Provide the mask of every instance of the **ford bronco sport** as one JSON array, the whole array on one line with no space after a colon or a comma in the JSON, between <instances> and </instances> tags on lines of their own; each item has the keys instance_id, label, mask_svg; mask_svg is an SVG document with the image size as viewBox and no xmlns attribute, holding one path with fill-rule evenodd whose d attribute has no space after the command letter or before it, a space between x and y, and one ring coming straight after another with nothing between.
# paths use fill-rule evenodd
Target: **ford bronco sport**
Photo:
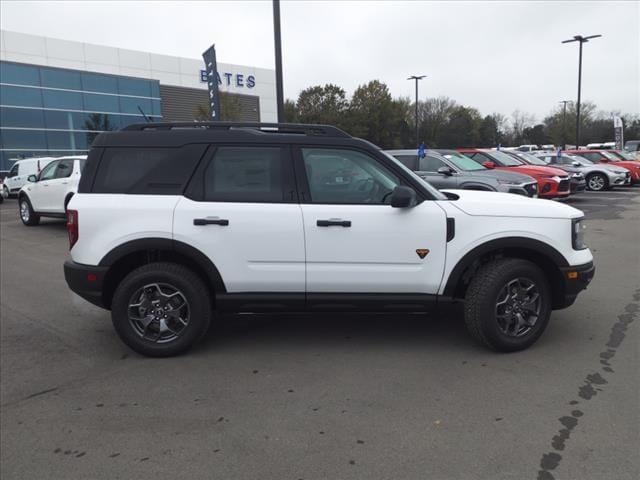
<instances>
[{"instance_id":1,"label":"ford bronco sport","mask_svg":"<svg viewBox=\"0 0 640 480\"><path fill-rule=\"evenodd\" d=\"M92 145L77 193L69 202L67 221L71 258L64 266L66 281L72 290L94 304L110 310L116 332L129 347L148 356L171 356L185 351L205 334L214 312L426 311L443 302L464 301L466 323L472 336L492 349L511 352L529 347L543 334L552 310L569 307L594 276L593 256L583 242L583 213L567 205L504 193L458 190L439 192L377 146L332 127L319 125L214 123L148 123L100 134Z\"/></svg>"}]
</instances>

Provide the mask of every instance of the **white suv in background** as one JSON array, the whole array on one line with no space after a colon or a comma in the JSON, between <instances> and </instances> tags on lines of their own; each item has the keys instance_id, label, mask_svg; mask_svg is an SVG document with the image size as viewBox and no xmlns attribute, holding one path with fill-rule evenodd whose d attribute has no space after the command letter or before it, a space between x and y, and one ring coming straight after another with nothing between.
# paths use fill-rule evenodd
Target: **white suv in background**
<instances>
[{"instance_id":1,"label":"white suv in background","mask_svg":"<svg viewBox=\"0 0 640 480\"><path fill-rule=\"evenodd\" d=\"M87 156L69 156L52 159L42 170L39 175L32 174L28 176L27 182L18 193L18 198L20 217L24 224L29 226L38 225L41 216L65 218L66 207L71 198L77 191L82 171L86 161Z\"/></svg>"},{"instance_id":2,"label":"white suv in background","mask_svg":"<svg viewBox=\"0 0 640 480\"><path fill-rule=\"evenodd\" d=\"M4 180L3 185L4 196L17 195L20 190L27 182L30 175L37 175L45 166L56 158L51 157L40 157L38 158L34 158L22 159L15 161Z\"/></svg>"}]
</instances>

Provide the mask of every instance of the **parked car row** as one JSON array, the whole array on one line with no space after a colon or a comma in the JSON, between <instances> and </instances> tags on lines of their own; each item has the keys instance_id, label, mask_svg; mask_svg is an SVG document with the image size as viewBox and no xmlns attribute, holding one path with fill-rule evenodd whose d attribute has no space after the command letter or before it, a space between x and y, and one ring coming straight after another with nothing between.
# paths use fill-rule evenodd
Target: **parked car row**
<instances>
[{"instance_id":1,"label":"parked car row","mask_svg":"<svg viewBox=\"0 0 640 480\"><path fill-rule=\"evenodd\" d=\"M545 151L494 150L490 149L463 148L455 150L426 150L423 158L419 158L414 150L392 150L387 152L438 189L452 188L513 193L523 195L550 199L557 198L562 199L586 189L597 191L605 190L618 186L628 186L640 182L640 162L628 159L621 154L617 154L613 151L591 150L572 150L559 152Z\"/></svg>"}]
</instances>

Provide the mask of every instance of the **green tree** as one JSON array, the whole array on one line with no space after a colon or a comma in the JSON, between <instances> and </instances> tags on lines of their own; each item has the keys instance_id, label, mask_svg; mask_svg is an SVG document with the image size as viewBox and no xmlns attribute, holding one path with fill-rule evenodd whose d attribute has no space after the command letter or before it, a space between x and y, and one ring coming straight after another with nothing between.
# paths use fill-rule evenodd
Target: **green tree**
<instances>
[{"instance_id":1,"label":"green tree","mask_svg":"<svg viewBox=\"0 0 640 480\"><path fill-rule=\"evenodd\" d=\"M387 85L377 80L373 80L367 84L359 86L354 92L348 113L348 125L347 129L352 135L364 138L383 148L394 148L402 146L401 141L401 132L408 127L407 120L407 101L393 101Z\"/></svg>"},{"instance_id":2,"label":"green tree","mask_svg":"<svg viewBox=\"0 0 640 480\"><path fill-rule=\"evenodd\" d=\"M296 103L296 107L298 118L301 123L307 123L326 124L338 126L344 126L344 116L349 106L345 91L341 88L332 84L327 84L324 86L315 86L307 88L301 92Z\"/></svg>"},{"instance_id":3,"label":"green tree","mask_svg":"<svg viewBox=\"0 0 640 480\"><path fill-rule=\"evenodd\" d=\"M482 122L482 118L479 112L475 108L460 106L456 106L451 111L448 122L443 133L442 138L443 147L449 148L462 147L474 147L478 145L480 140L480 129Z\"/></svg>"},{"instance_id":4,"label":"green tree","mask_svg":"<svg viewBox=\"0 0 640 480\"><path fill-rule=\"evenodd\" d=\"M296 123L300 122L297 110L296 103L292 100L286 98L284 106L285 122L292 123Z\"/></svg>"},{"instance_id":5,"label":"green tree","mask_svg":"<svg viewBox=\"0 0 640 480\"><path fill-rule=\"evenodd\" d=\"M497 146L498 143L500 143L500 134L496 120L492 115L488 115L484 117L481 123L479 133L479 146L491 148Z\"/></svg>"}]
</instances>

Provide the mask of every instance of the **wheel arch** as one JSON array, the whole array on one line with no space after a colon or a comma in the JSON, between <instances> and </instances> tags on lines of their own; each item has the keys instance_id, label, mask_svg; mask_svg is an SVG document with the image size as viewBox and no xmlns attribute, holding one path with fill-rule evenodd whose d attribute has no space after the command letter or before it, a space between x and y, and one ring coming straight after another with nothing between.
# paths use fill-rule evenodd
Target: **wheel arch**
<instances>
[{"instance_id":1,"label":"wheel arch","mask_svg":"<svg viewBox=\"0 0 640 480\"><path fill-rule=\"evenodd\" d=\"M552 292L554 308L559 308L564 299L564 289L563 274L561 268L569 266L568 262L557 249L539 240L523 237L508 237L489 241L473 248L461 258L448 276L443 293L443 297L456 298L464 298L470 279L478 268L485 263L496 258L520 258L530 261L540 267L548 278Z\"/></svg>"},{"instance_id":2,"label":"wheel arch","mask_svg":"<svg viewBox=\"0 0 640 480\"><path fill-rule=\"evenodd\" d=\"M165 238L147 238L129 241L116 247L106 254L99 262L99 266L108 268L103 285L103 302L108 308L118 285L123 278L134 269L146 264L158 261L167 261L184 265L191 269L201 278L214 294L226 292L226 288L218 269L215 265L203 252L185 243Z\"/></svg>"}]
</instances>

